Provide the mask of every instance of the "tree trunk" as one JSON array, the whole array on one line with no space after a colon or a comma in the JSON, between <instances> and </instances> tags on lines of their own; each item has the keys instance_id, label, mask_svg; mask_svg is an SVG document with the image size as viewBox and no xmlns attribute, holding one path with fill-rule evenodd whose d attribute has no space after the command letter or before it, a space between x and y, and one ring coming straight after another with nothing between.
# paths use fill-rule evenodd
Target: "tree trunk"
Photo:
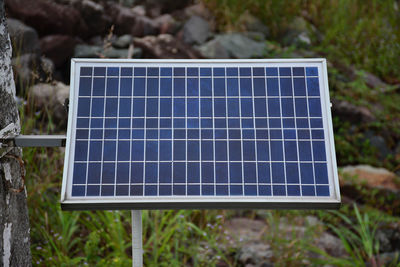
<instances>
[{"instance_id":1,"label":"tree trunk","mask_svg":"<svg viewBox=\"0 0 400 267\"><path fill-rule=\"evenodd\" d=\"M28 213L26 198L26 189L24 183L24 170L21 157L22 153L20 148L0 148L0 267L13 266L31 266L30 239L30 233ZM17 106L15 100L15 87L11 63L12 49L6 24L4 4L4 0L0 0L0 139L12 135L19 134L20 128L20 124Z\"/></svg>"}]
</instances>

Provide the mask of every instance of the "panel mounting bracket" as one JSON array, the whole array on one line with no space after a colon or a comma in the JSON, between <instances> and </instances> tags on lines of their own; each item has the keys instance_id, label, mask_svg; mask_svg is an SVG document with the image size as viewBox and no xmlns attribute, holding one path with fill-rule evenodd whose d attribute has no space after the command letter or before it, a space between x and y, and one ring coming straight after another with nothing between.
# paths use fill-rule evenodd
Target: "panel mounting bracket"
<instances>
[{"instance_id":1,"label":"panel mounting bracket","mask_svg":"<svg viewBox=\"0 0 400 267\"><path fill-rule=\"evenodd\" d=\"M18 136L8 137L0 140L0 147L65 147L66 141L66 135L16 135Z\"/></svg>"}]
</instances>

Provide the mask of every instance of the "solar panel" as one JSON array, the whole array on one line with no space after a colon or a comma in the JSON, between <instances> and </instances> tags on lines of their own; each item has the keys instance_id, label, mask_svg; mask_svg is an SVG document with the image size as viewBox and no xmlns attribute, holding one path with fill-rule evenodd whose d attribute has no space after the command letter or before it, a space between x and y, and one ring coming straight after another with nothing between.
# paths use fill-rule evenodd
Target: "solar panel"
<instances>
[{"instance_id":1,"label":"solar panel","mask_svg":"<svg viewBox=\"0 0 400 267\"><path fill-rule=\"evenodd\" d=\"M338 207L340 201L327 80L326 64L325 59L277 60L113 60L74 59L72 63L70 109L61 204L64 209L78 209L209 208L327 208Z\"/></svg>"}]
</instances>

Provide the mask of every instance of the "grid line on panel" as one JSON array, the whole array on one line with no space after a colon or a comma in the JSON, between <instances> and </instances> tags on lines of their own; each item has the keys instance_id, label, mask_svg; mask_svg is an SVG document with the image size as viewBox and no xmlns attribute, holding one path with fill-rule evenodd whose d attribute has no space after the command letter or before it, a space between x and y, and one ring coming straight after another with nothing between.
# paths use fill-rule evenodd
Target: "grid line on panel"
<instances>
[{"instance_id":1,"label":"grid line on panel","mask_svg":"<svg viewBox=\"0 0 400 267\"><path fill-rule=\"evenodd\" d=\"M86 179L86 184L88 184L89 165L89 161L90 143L90 139L88 139L87 150L87 159L86 174L85 181ZM91 98L89 104L90 105L89 110L89 129L91 125L92 101ZM92 71L91 80L91 96L93 96L93 80L94 80L93 76L94 72L94 68L92 67L91 66ZM85 196L87 196L87 186L85 186ZM88 138L90 138L90 136L88 133Z\"/></svg>"},{"instance_id":2,"label":"grid line on panel","mask_svg":"<svg viewBox=\"0 0 400 267\"><path fill-rule=\"evenodd\" d=\"M305 77L305 87L307 103L307 110L309 126L310 141L311 151L312 170L313 181L314 189L314 196L318 195L317 194L315 171L314 154L313 145L313 141L311 128L311 115L309 101L308 93L308 89L307 78ZM307 72L305 67L304 69L305 75L306 76L307 76Z\"/></svg>"},{"instance_id":3,"label":"grid line on panel","mask_svg":"<svg viewBox=\"0 0 400 267\"><path fill-rule=\"evenodd\" d=\"M144 131L143 148L144 152L143 157L144 161L143 166L143 175L142 179L143 183L142 192L142 196L145 196L146 182L146 152L147 144L148 140L146 139L147 133L147 97L148 93L147 86L147 79L148 67L145 67L145 71L144 88L145 92L144 103Z\"/></svg>"},{"instance_id":4,"label":"grid line on panel","mask_svg":"<svg viewBox=\"0 0 400 267\"><path fill-rule=\"evenodd\" d=\"M130 138L131 136L129 143L129 160L130 158L129 167L129 189L128 187L129 196L132 196L133 193L132 190L132 149L133 143L132 132L133 127L132 123L133 113L133 106L134 86L134 82L133 69L132 67L132 71L131 88L131 102L130 100L131 105L131 109L130 125L131 126L130 131Z\"/></svg>"},{"instance_id":5,"label":"grid line on panel","mask_svg":"<svg viewBox=\"0 0 400 267\"><path fill-rule=\"evenodd\" d=\"M119 130L119 121L120 105L119 107L120 102L119 98L120 94L120 78L118 77L118 91L117 110L117 138L118 136L115 146L116 144L115 161L116 161L114 171L114 196L118 195L117 194L117 180L118 160L118 156L119 138L120 137ZM120 68L118 66L118 76L119 76L120 72Z\"/></svg>"},{"instance_id":6,"label":"grid line on panel","mask_svg":"<svg viewBox=\"0 0 400 267\"><path fill-rule=\"evenodd\" d=\"M243 161L244 157L243 148L243 134L242 119L240 119L240 127L241 145L241 160L242 160L241 164L241 168L242 188L242 194L240 195L244 195L245 186L244 185L244 165ZM238 93L241 97L239 100L239 110L240 118L242 115L242 110L241 108L243 99L241 93L242 95L241 81L239 77L238 79ZM238 68L238 73L239 75L240 68Z\"/></svg>"},{"instance_id":7,"label":"grid line on panel","mask_svg":"<svg viewBox=\"0 0 400 267\"><path fill-rule=\"evenodd\" d=\"M227 170L228 188L228 195L231 195L231 188L230 169L230 159L229 142L230 138L229 137L228 116L229 118L228 107L228 95L227 76L227 69L225 66L224 70L225 74L224 80L225 84L225 97L226 95L225 102L225 106L226 116L225 118L226 122L226 126L227 146Z\"/></svg>"},{"instance_id":8,"label":"grid line on panel","mask_svg":"<svg viewBox=\"0 0 400 267\"><path fill-rule=\"evenodd\" d=\"M201 128L202 130L201 123L201 103L200 99L201 93L201 84L200 67L199 69L198 90L199 101L198 102L198 108L199 126L199 177L200 187L199 189L200 195L203 195L203 192L201 184L202 180L202 165L201 140Z\"/></svg>"},{"instance_id":9,"label":"grid line on panel","mask_svg":"<svg viewBox=\"0 0 400 267\"><path fill-rule=\"evenodd\" d=\"M267 163L285 163L283 162L290 163L298 163L299 161L290 161L286 160L286 161L281 160L281 161L260 160L259 160L258 162ZM256 161L250 160L243 160L245 161L237 160L231 160L229 162L238 163L245 162L245 163L250 162L254 162ZM122 160L118 162L120 162L124 163L125 162L142 163L145 161L135 160L130 160L132 161L126 160ZM314 161L308 160L310 161L300 161L301 164L302 163L313 163L311 162L320 163L327 163L327 161ZM146 162L171 162L171 160L159 160L161 161L155 160L146 160ZM184 160L174 160L174 162L200 162L200 160L192 160L188 161ZM101 161L99 160L91 160L88 162L93 163L100 163ZM116 161L110 160L108 161L106 160L103 161L105 163L111 163ZM201 162L215 162L212 160L204 160ZM86 163L86 161L74 161L77 163ZM228 162L228 161L218 161L221 162Z\"/></svg>"},{"instance_id":10,"label":"grid line on panel","mask_svg":"<svg viewBox=\"0 0 400 267\"><path fill-rule=\"evenodd\" d=\"M101 185L99 189L99 195L102 196L103 194L103 182L104 164L103 165L104 157L104 147L105 143L104 139L105 133L105 124L106 118L105 114L106 106L106 98L108 89L107 82L107 77L108 79L107 72L107 68L105 71L105 80L104 87L105 85L104 92L104 101L103 112L104 116L103 121L103 132L102 136L103 136L102 142L102 146L101 151L102 149L101 158L101 164L100 179L100 183Z\"/></svg>"},{"instance_id":11,"label":"grid line on panel","mask_svg":"<svg viewBox=\"0 0 400 267\"><path fill-rule=\"evenodd\" d=\"M295 139L297 151L298 160L297 165L298 174L299 184L299 191L301 197L302 195L301 185L301 181L300 162L300 157L299 148L298 129L299 129L297 126L297 114L295 101L293 100L294 115L295 117L294 121L295 127ZM292 76L291 80L292 90L292 94L294 97L294 79ZM293 75L293 67L291 67L291 71Z\"/></svg>"},{"instance_id":12,"label":"grid line on panel","mask_svg":"<svg viewBox=\"0 0 400 267\"><path fill-rule=\"evenodd\" d=\"M199 96L201 97L193 96L176 96L174 97L178 99L181 98L185 99L188 98L201 98L199 99L205 98L209 98L209 96ZM270 98L277 99L280 97L276 96L253 96L254 99L262 98L262 99L266 98L268 99ZM304 98L304 96L281 96L282 99L287 98ZM93 99L100 98L104 98L101 96L92 96L94 97L88 96L78 96L81 98L95 98ZM119 96L106 96L109 98L130 98L130 96L123 96L117 97ZM229 96L229 98L235 99L239 99L242 97L238 96ZM223 96L214 96L215 100L216 99L222 98L220 99L226 98ZM148 99L157 98L159 98L158 96L147 96ZM310 99L316 98L320 98L320 96L309 96ZM170 96L160 96L160 98L165 98L170 98ZM231 78L233 77L228 77Z\"/></svg>"},{"instance_id":13,"label":"grid line on panel","mask_svg":"<svg viewBox=\"0 0 400 267\"><path fill-rule=\"evenodd\" d=\"M185 98L186 96L185 103L185 143L185 154L186 152L185 158L187 161L188 157L188 150L187 131L188 120L187 115L188 114L187 109L188 104L187 99L188 86L187 81L187 75L185 75ZM186 163L185 170L185 183L186 181L185 188L185 194L187 197L188 193L188 167ZM187 67L185 67L185 74L187 74Z\"/></svg>"},{"instance_id":14,"label":"grid line on panel","mask_svg":"<svg viewBox=\"0 0 400 267\"><path fill-rule=\"evenodd\" d=\"M213 161L214 159L213 168L213 172L214 190L214 196L216 192L216 151L215 130L215 97L214 99L215 94L215 90L214 86L215 82L214 71L215 68L212 68L212 73L211 71L212 79L211 77L212 99L212 115L213 119L212 120L213 128L212 132L213 140Z\"/></svg>"},{"instance_id":15,"label":"grid line on panel","mask_svg":"<svg viewBox=\"0 0 400 267\"><path fill-rule=\"evenodd\" d=\"M157 177L158 179L158 183L157 187L158 189L157 191L157 195L160 196L160 189L161 191L160 184L160 175L161 171L160 164L161 143L160 141L161 139L161 135L160 137L161 132L160 127L161 129L161 97L160 99L161 93L161 85L160 68L158 68L159 77L158 75L157 79L158 77L158 98L159 96L158 103L158 139L159 137L158 146L158 151L157 155L158 159L158 168L157 173L158 173Z\"/></svg>"},{"instance_id":16,"label":"grid line on panel","mask_svg":"<svg viewBox=\"0 0 400 267\"><path fill-rule=\"evenodd\" d=\"M291 78L289 77L298 78L303 78L307 76L308 77L313 78L317 78L320 76L312 75L298 75L292 76L282 75L279 77L286 78ZM184 77L191 78L197 78L197 76L190 76L192 75L184 76L177 76L171 75L173 76L167 75L160 75L160 77L167 78L175 77L178 78L186 78ZM236 76L232 75L234 76L228 76L231 78L252 78L252 76ZM122 75L119 77L124 78L129 78L133 76ZM146 76L141 75L137 75L134 77L141 78L145 78ZM104 78L107 76L97 75L96 76L96 77L100 78ZM275 78L278 76L268 76L267 74L266 78ZM79 77L92 77L89 75L83 75ZM211 76L210 76L202 76L200 77L211 78Z\"/></svg>"},{"instance_id":17,"label":"grid line on panel","mask_svg":"<svg viewBox=\"0 0 400 267\"><path fill-rule=\"evenodd\" d=\"M171 142L171 161L172 159L171 166L171 195L174 195L174 187L175 189L174 183L175 185L174 168L175 163L174 154L174 139L174 130L175 122L174 124L175 118L174 114L175 96L175 84L174 79L176 78L172 76L171 81L171 121L172 125L171 134L172 137ZM172 68L171 72L171 76L173 74L174 68Z\"/></svg>"},{"instance_id":18,"label":"grid line on panel","mask_svg":"<svg viewBox=\"0 0 400 267\"><path fill-rule=\"evenodd\" d=\"M256 118L255 106L254 97L255 93L254 80L254 69L252 66L251 70L252 82L251 81L252 88L251 93L252 91L252 102L253 114L254 136L256 137L256 123L255 116ZM254 143L255 147L255 154L256 172L256 183L257 181L256 195L259 196L259 184L258 186L259 179L258 152L258 148L256 140L256 138L255 139Z\"/></svg>"},{"instance_id":19,"label":"grid line on panel","mask_svg":"<svg viewBox=\"0 0 400 267\"><path fill-rule=\"evenodd\" d=\"M282 117L283 113L283 109L284 107L282 102L281 93L280 74L280 68L278 68L278 88L280 103L281 115L280 113L281 129L282 139L284 139L283 123L283 119ZM283 167L285 184L287 184L287 180L286 165L286 157L285 142L286 141L282 140L283 160L284 162ZM285 188L285 196L288 196L288 189L286 185Z\"/></svg>"},{"instance_id":20,"label":"grid line on panel","mask_svg":"<svg viewBox=\"0 0 400 267\"><path fill-rule=\"evenodd\" d=\"M272 180L273 182L272 175L272 158L271 145L270 138L268 142L269 158L269 171L270 179L271 187L270 185L271 196L274 196L273 191ZM267 121L268 137L272 136L271 135L271 131L269 118L269 107L268 98L266 98L266 109ZM266 96L268 96L268 89L267 74L265 70L265 84Z\"/></svg>"}]
</instances>

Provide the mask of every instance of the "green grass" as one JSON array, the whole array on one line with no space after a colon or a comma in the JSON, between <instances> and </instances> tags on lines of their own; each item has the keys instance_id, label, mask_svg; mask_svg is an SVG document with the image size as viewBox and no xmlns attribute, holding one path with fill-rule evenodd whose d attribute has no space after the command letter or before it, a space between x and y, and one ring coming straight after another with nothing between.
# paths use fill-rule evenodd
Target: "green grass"
<instances>
[{"instance_id":1,"label":"green grass","mask_svg":"<svg viewBox=\"0 0 400 267\"><path fill-rule=\"evenodd\" d=\"M312 1L290 0L273 0L269 1L259 0L203 0L216 16L220 30L238 31L243 30L242 15L249 11L270 27L271 35L270 39L279 39L289 28L297 25L290 25L295 17L300 16L304 18L320 32L324 38L319 38L315 32L311 30L314 50L326 55L328 59L354 65L361 69L376 73L390 82L399 82L400 64L399 60L400 54L400 20L398 3L393 0L316 0Z\"/></svg>"}]
</instances>

